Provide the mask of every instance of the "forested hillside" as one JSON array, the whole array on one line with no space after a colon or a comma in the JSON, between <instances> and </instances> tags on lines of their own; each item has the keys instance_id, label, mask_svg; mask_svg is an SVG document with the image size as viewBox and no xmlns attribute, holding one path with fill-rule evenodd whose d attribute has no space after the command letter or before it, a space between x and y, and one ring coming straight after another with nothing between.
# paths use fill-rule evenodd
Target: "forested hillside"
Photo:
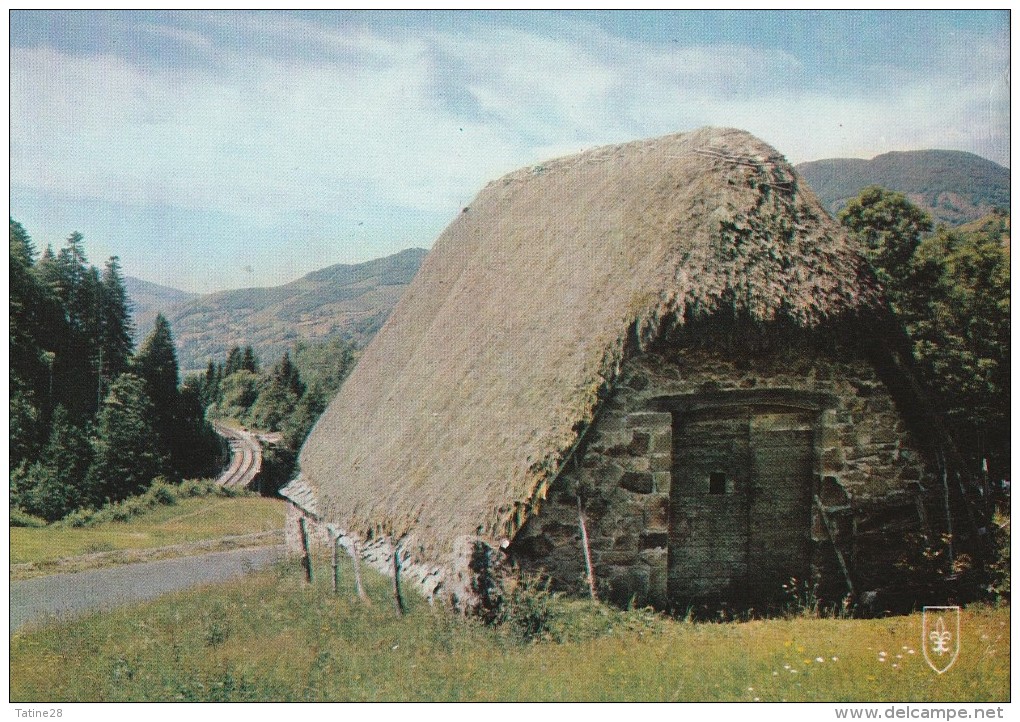
<instances>
[{"instance_id":1,"label":"forested hillside","mask_svg":"<svg viewBox=\"0 0 1020 722\"><path fill-rule=\"evenodd\" d=\"M176 479L215 471L220 446L205 418L196 389L181 385L171 327L165 318L157 315L152 332L135 351L130 306L118 258L110 257L102 270L89 264L82 234L72 233L58 253L48 246L40 256L25 228L11 218L9 225L10 254L9 401L11 504L18 509L51 521L75 510L121 499L147 488L158 475Z\"/></svg>"},{"instance_id":2,"label":"forested hillside","mask_svg":"<svg viewBox=\"0 0 1020 722\"><path fill-rule=\"evenodd\" d=\"M264 368L252 347L233 347L223 360L210 360L204 373L190 380L188 385L196 387L209 417L235 420L264 432L278 432L279 441L266 450L260 482L262 493L272 492L290 479L295 468L297 453L312 427L355 365L360 351L354 344L339 337L333 337L325 341L314 343L299 341L269 368Z\"/></svg>"},{"instance_id":3,"label":"forested hillside","mask_svg":"<svg viewBox=\"0 0 1020 722\"><path fill-rule=\"evenodd\" d=\"M127 294L131 301L131 309L135 330L135 340L140 340L152 330L156 315L160 313L168 316L173 308L196 298L200 295L131 277L125 275L124 284Z\"/></svg>"},{"instance_id":4,"label":"forested hillside","mask_svg":"<svg viewBox=\"0 0 1020 722\"><path fill-rule=\"evenodd\" d=\"M319 341L334 336L340 336L362 346L381 326L415 274L427 252L421 249L408 249L394 255L354 265L334 265L309 274L295 281L278 287L241 289L205 295L170 309L168 316L175 329L182 368L189 370L202 370L210 359L223 358L233 346L252 346L264 360L275 361L298 340Z\"/></svg>"},{"instance_id":5,"label":"forested hillside","mask_svg":"<svg viewBox=\"0 0 1020 722\"><path fill-rule=\"evenodd\" d=\"M979 219L997 209L1008 209L1010 201L1010 177L1009 170L989 160L968 152L940 150L923 150L885 153L868 160L853 158L831 158L799 164L795 167L834 216L864 187L876 185L905 194L909 200L930 215L936 223L955 225Z\"/></svg>"}]
</instances>

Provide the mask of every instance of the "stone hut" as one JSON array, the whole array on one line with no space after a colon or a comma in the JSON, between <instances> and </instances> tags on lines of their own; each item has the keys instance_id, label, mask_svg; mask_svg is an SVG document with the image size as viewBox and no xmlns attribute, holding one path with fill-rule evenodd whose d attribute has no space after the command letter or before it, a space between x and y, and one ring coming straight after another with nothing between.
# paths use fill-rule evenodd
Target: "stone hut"
<instances>
[{"instance_id":1,"label":"stone hut","mask_svg":"<svg viewBox=\"0 0 1020 722\"><path fill-rule=\"evenodd\" d=\"M589 151L520 170L490 183L441 235L409 289L310 435L300 455L301 476L282 492L292 501L291 530L301 514L386 571L395 548L421 593L470 605L479 560L550 576L555 588L587 594L590 580L604 599L676 609L719 604L762 607L779 601L792 578L830 600L894 589L911 532L932 540L951 528L963 501L950 438L927 406L909 370L909 351L864 257L778 152L746 133L729 129L702 130Z\"/></svg>"}]
</instances>

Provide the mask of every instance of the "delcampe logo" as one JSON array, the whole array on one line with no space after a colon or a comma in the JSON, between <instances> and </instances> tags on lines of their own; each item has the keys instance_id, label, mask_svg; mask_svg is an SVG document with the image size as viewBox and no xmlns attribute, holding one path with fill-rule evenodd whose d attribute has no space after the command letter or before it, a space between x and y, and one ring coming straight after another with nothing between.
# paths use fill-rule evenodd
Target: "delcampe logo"
<instances>
[{"instance_id":1,"label":"delcampe logo","mask_svg":"<svg viewBox=\"0 0 1020 722\"><path fill-rule=\"evenodd\" d=\"M960 650L960 606L924 606L922 617L922 644L925 659L936 673L943 674L955 663Z\"/></svg>"}]
</instances>

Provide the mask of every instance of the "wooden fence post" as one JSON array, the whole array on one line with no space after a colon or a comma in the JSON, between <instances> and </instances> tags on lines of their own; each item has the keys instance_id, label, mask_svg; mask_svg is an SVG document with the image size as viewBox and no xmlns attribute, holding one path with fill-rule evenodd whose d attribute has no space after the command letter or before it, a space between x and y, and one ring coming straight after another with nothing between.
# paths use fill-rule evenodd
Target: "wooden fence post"
<instances>
[{"instance_id":1,"label":"wooden fence post","mask_svg":"<svg viewBox=\"0 0 1020 722\"><path fill-rule=\"evenodd\" d=\"M577 503L579 522L582 538L584 556L589 584L590 595L593 600L598 601L596 590L596 586L591 557L589 540L586 528L586 524L582 510L581 502L579 497L577 497Z\"/></svg>"},{"instance_id":2,"label":"wooden fence post","mask_svg":"<svg viewBox=\"0 0 1020 722\"><path fill-rule=\"evenodd\" d=\"M371 602L364 589L360 572L360 554L356 538L352 540L352 556L354 568L355 585L357 594L360 599L367 604Z\"/></svg>"},{"instance_id":3,"label":"wooden fence post","mask_svg":"<svg viewBox=\"0 0 1020 722\"><path fill-rule=\"evenodd\" d=\"M309 538L306 518L302 516L300 519L300 527L303 550L303 554L302 563L305 569L306 579L309 584L313 583L313 573Z\"/></svg>"},{"instance_id":4,"label":"wooden fence post","mask_svg":"<svg viewBox=\"0 0 1020 722\"><path fill-rule=\"evenodd\" d=\"M406 612L405 604L402 596L402 592L400 582L400 548L398 544L394 549L393 560L393 585L395 604L399 616L403 616Z\"/></svg>"},{"instance_id":5,"label":"wooden fence post","mask_svg":"<svg viewBox=\"0 0 1020 722\"><path fill-rule=\"evenodd\" d=\"M340 584L340 540L341 536L338 532L333 539L332 559L333 567L333 590L334 594L339 594Z\"/></svg>"}]
</instances>

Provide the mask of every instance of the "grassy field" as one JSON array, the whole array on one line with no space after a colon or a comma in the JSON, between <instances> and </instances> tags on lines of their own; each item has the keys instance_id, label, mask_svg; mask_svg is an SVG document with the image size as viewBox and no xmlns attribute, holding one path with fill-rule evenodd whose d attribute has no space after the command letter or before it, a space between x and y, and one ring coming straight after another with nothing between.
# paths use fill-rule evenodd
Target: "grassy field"
<instances>
[{"instance_id":1,"label":"grassy field","mask_svg":"<svg viewBox=\"0 0 1020 722\"><path fill-rule=\"evenodd\" d=\"M1000 701L1009 699L1009 609L975 606L963 611L961 656L948 674L936 675L922 659L920 615L873 620L795 618L733 623L695 623L670 620L642 611L624 612L584 602L556 603L549 628L556 641L525 642L506 628L495 630L412 599L409 616L398 619L389 596L389 581L369 572L370 607L355 600L349 567L344 569L342 594L332 595L323 565L315 587L306 586L296 561L238 581L172 595L155 602L103 613L71 623L14 634L11 640L10 701L26 702L150 700L503 701L611 700L712 701Z\"/></svg>"},{"instance_id":2,"label":"grassy field","mask_svg":"<svg viewBox=\"0 0 1020 722\"><path fill-rule=\"evenodd\" d=\"M11 564L33 563L42 568L59 559L95 553L132 549L146 549L191 543L229 536L276 530L283 527L285 508L282 501L253 496L230 498L209 496L183 499L174 505L157 507L127 521L104 523L82 528L61 527L52 525L40 528L10 528Z\"/></svg>"}]
</instances>

